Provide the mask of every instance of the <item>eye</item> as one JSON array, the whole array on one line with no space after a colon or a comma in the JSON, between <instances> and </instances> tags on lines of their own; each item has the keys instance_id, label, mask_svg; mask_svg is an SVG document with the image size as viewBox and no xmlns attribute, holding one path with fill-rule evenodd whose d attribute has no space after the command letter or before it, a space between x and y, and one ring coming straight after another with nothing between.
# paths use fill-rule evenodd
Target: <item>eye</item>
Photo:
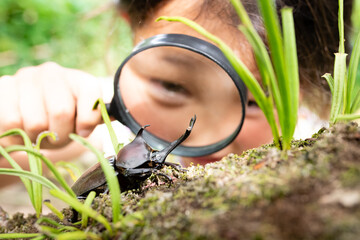
<instances>
[{"instance_id":1,"label":"eye","mask_svg":"<svg viewBox=\"0 0 360 240\"><path fill-rule=\"evenodd\" d=\"M259 107L255 100L249 100L247 106L250 108L259 108Z\"/></svg>"},{"instance_id":2,"label":"eye","mask_svg":"<svg viewBox=\"0 0 360 240\"><path fill-rule=\"evenodd\" d=\"M247 102L246 115L247 117L251 117L252 118L256 117L256 118L263 115L261 110L255 100L249 99L248 104Z\"/></svg>"},{"instance_id":3,"label":"eye","mask_svg":"<svg viewBox=\"0 0 360 240\"><path fill-rule=\"evenodd\" d=\"M156 85L160 87L169 92L173 92L174 93L188 95L189 93L182 85L175 83L167 81L156 79L152 79L151 81Z\"/></svg>"},{"instance_id":4,"label":"eye","mask_svg":"<svg viewBox=\"0 0 360 240\"><path fill-rule=\"evenodd\" d=\"M191 96L190 91L187 90L183 85L176 82L175 81L163 80L155 78L150 78L149 84L147 90L151 97L159 103L168 106L179 106L184 104Z\"/></svg>"}]
</instances>

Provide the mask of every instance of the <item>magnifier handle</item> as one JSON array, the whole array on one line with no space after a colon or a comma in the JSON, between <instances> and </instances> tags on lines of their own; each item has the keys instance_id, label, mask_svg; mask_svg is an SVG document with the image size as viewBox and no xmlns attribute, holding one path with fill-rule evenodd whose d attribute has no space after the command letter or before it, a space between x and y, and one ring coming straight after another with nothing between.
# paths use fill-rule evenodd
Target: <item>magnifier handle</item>
<instances>
[{"instance_id":1,"label":"magnifier handle","mask_svg":"<svg viewBox=\"0 0 360 240\"><path fill-rule=\"evenodd\" d=\"M106 108L107 111L109 116L112 116L113 115L111 109L111 103L107 103L105 104Z\"/></svg>"},{"instance_id":2,"label":"magnifier handle","mask_svg":"<svg viewBox=\"0 0 360 240\"><path fill-rule=\"evenodd\" d=\"M116 103L113 99L110 103L106 103L105 106L109 116L112 117L113 117L121 123L124 124L124 123L116 105Z\"/></svg>"}]
</instances>

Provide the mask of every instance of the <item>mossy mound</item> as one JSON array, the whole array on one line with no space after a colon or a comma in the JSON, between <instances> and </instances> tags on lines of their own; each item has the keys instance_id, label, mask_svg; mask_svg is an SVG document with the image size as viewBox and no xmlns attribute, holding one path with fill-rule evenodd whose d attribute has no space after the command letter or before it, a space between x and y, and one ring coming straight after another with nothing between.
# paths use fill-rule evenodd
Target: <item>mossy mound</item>
<instances>
[{"instance_id":1,"label":"mossy mound","mask_svg":"<svg viewBox=\"0 0 360 240\"><path fill-rule=\"evenodd\" d=\"M175 179L171 186L154 176L145 183L142 191L122 193L124 218L115 226L118 230L115 239L357 239L360 233L360 130L355 123L345 125L338 125L328 130L322 130L312 138L304 141L294 141L292 149L287 152L287 158L272 145L266 145L256 149L249 150L240 156L232 154L218 162L206 165L205 167L197 166L189 167L187 172L179 173L169 168L162 170L168 174L173 175ZM111 220L110 196L102 195L95 199L92 207ZM86 230L101 234L103 238L107 237L105 230L100 224L92 224ZM0 232L17 231L8 224L13 220L8 219L0 227ZM72 212L64 208L67 218L71 218Z\"/></svg>"}]
</instances>

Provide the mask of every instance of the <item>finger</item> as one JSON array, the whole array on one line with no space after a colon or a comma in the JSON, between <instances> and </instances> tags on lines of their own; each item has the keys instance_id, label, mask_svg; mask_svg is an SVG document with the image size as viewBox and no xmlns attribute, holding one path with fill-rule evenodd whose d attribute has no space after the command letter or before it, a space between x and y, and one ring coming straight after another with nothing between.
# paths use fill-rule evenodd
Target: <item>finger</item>
<instances>
[{"instance_id":1,"label":"finger","mask_svg":"<svg viewBox=\"0 0 360 240\"><path fill-rule=\"evenodd\" d=\"M22 120L19 109L18 104L18 94L17 83L16 78L8 76L4 76L0 78L0 134L2 134L8 130L15 128L22 128ZM15 136L5 137L0 139L0 145L4 147L14 144L20 144L23 142L19 136L13 137Z\"/></svg>"},{"instance_id":2,"label":"finger","mask_svg":"<svg viewBox=\"0 0 360 240\"><path fill-rule=\"evenodd\" d=\"M101 115L99 109L93 110L93 106L97 99L102 98L102 92L100 84L98 80L92 76L84 73L79 73L77 77L78 81L79 80L75 90L74 90L77 97L77 102L76 129L76 133L81 136L85 137L89 136L97 124L101 123Z\"/></svg>"},{"instance_id":3,"label":"finger","mask_svg":"<svg viewBox=\"0 0 360 240\"><path fill-rule=\"evenodd\" d=\"M16 76L18 82L19 102L19 108L21 115L24 129L32 141L35 142L38 135L43 131L48 130L48 121L47 114L45 108L43 96L43 92L42 85L38 82L39 76L39 70L36 68L27 68L19 71Z\"/></svg>"},{"instance_id":4,"label":"finger","mask_svg":"<svg viewBox=\"0 0 360 240\"><path fill-rule=\"evenodd\" d=\"M50 141L55 147L63 146L70 142L68 134L74 132L75 124L75 100L72 94L70 89L65 80L60 74L56 74L56 72L62 72L63 68L53 63L47 63L45 70L41 73L45 76L52 76L51 82L44 77L43 83L44 89L45 104L48 116L49 126L49 130L56 133L59 139L55 142L51 140ZM44 144L46 148L49 145Z\"/></svg>"}]
</instances>

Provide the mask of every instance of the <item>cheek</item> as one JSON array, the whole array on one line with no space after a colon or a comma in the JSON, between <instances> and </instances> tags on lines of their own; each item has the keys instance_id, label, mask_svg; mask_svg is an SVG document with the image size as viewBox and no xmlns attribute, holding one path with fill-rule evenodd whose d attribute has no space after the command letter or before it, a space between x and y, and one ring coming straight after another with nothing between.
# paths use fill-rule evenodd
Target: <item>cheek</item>
<instances>
[{"instance_id":1,"label":"cheek","mask_svg":"<svg viewBox=\"0 0 360 240\"><path fill-rule=\"evenodd\" d=\"M252 148L258 147L261 145L270 143L273 139L271 129L265 117L260 117L262 118L257 118L255 119L249 118L245 120L243 127L240 133L236 139L235 138L235 143L238 144L242 151Z\"/></svg>"}]
</instances>

